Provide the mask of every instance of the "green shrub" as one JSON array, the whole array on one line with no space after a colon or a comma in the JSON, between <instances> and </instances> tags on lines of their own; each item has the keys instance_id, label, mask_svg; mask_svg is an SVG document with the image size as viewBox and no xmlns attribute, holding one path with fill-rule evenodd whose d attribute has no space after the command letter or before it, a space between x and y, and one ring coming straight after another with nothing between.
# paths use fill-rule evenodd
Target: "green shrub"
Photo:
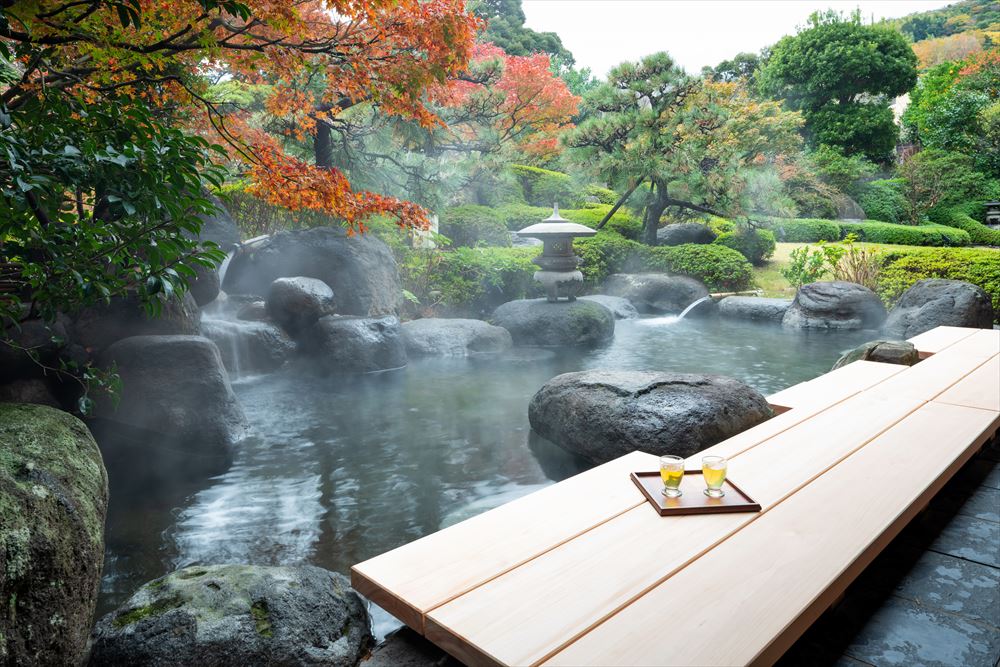
<instances>
[{"instance_id":1,"label":"green shrub","mask_svg":"<svg viewBox=\"0 0 1000 667\"><path fill-rule=\"evenodd\" d=\"M511 165L510 170L519 180L526 200L529 204L540 206L552 206L554 202L567 207L575 205L581 198L569 175L563 173L526 165Z\"/></svg>"},{"instance_id":2,"label":"green shrub","mask_svg":"<svg viewBox=\"0 0 1000 667\"><path fill-rule=\"evenodd\" d=\"M495 210L487 207L474 205L466 205L447 209L441 214L439 224L439 233L448 238L454 247L474 247L478 245L499 246L510 246L511 239L503 219Z\"/></svg>"},{"instance_id":3,"label":"green shrub","mask_svg":"<svg viewBox=\"0 0 1000 667\"><path fill-rule=\"evenodd\" d=\"M765 227L772 230L778 242L802 242L835 241L841 239L841 231L839 223L830 220L801 218L796 219L774 218L765 222Z\"/></svg>"},{"instance_id":4,"label":"green shrub","mask_svg":"<svg viewBox=\"0 0 1000 667\"><path fill-rule=\"evenodd\" d=\"M709 216L707 222L707 224L718 236L728 232L732 232L736 231L737 227L736 223L730 220L721 217Z\"/></svg>"},{"instance_id":5,"label":"green shrub","mask_svg":"<svg viewBox=\"0 0 1000 667\"><path fill-rule=\"evenodd\" d=\"M614 231L631 240L638 240L642 233L642 221L623 209L619 209L600 231ZM568 220L590 227L595 228L611 209L611 205L601 204L594 204L585 208L565 210L560 213Z\"/></svg>"},{"instance_id":6,"label":"green shrub","mask_svg":"<svg viewBox=\"0 0 1000 667\"><path fill-rule=\"evenodd\" d=\"M612 206L617 202L620 197L615 191L605 187L592 184L584 187L583 196L587 199L595 199L597 203Z\"/></svg>"},{"instance_id":7,"label":"green shrub","mask_svg":"<svg viewBox=\"0 0 1000 667\"><path fill-rule=\"evenodd\" d=\"M550 216L552 212L551 208L538 207L525 204L510 204L499 207L495 210L497 214L502 220L509 231L517 231L526 227L540 222Z\"/></svg>"},{"instance_id":8,"label":"green shrub","mask_svg":"<svg viewBox=\"0 0 1000 667\"><path fill-rule=\"evenodd\" d=\"M412 293L426 312L434 313L439 310L447 314L478 316L486 315L506 301L541 295L541 288L532 278L537 267L530 260L540 252L540 248L500 248L478 247L474 248L457 248L445 251L437 250L414 251L403 267L404 287Z\"/></svg>"},{"instance_id":9,"label":"green shrub","mask_svg":"<svg viewBox=\"0 0 1000 667\"><path fill-rule=\"evenodd\" d=\"M722 233L714 242L715 243L738 251L742 254L753 264L758 266L762 265L773 255L776 245L774 233L766 229L746 229Z\"/></svg>"},{"instance_id":10,"label":"green shrub","mask_svg":"<svg viewBox=\"0 0 1000 667\"><path fill-rule=\"evenodd\" d=\"M945 249L920 249L889 251L884 254L883 265L879 279L879 294L890 305L907 289L919 280L933 278L960 280L977 285L986 291L992 301L995 319L1000 315L1000 250L971 248L949 248Z\"/></svg>"},{"instance_id":11,"label":"green shrub","mask_svg":"<svg viewBox=\"0 0 1000 667\"><path fill-rule=\"evenodd\" d=\"M937 224L915 225L902 225L872 221L863 222L839 222L843 238L850 234L856 235L858 240L877 243L922 246L961 246L968 245L970 241L968 233L962 230Z\"/></svg>"},{"instance_id":12,"label":"green shrub","mask_svg":"<svg viewBox=\"0 0 1000 667\"><path fill-rule=\"evenodd\" d=\"M894 223L906 223L906 200L901 190L902 179L873 180L865 186L858 198L858 203L864 211L869 219Z\"/></svg>"},{"instance_id":13,"label":"green shrub","mask_svg":"<svg viewBox=\"0 0 1000 667\"><path fill-rule=\"evenodd\" d=\"M613 231L602 229L595 237L579 239L574 242L575 253L582 259L580 268L588 285L594 287L600 285L611 274L627 271L632 260L641 254L643 246Z\"/></svg>"},{"instance_id":14,"label":"green shrub","mask_svg":"<svg viewBox=\"0 0 1000 667\"><path fill-rule=\"evenodd\" d=\"M687 275L702 281L711 291L735 291L747 289L753 284L754 277L752 265L741 253L725 246L710 244L686 244L675 246L660 246L656 247L640 246L641 252L642 270Z\"/></svg>"},{"instance_id":15,"label":"green shrub","mask_svg":"<svg viewBox=\"0 0 1000 667\"><path fill-rule=\"evenodd\" d=\"M969 235L972 245L983 245L1000 246L1000 230L990 228L974 219L960 209L952 209L945 215L939 217L940 223L944 225L965 231Z\"/></svg>"}]
</instances>

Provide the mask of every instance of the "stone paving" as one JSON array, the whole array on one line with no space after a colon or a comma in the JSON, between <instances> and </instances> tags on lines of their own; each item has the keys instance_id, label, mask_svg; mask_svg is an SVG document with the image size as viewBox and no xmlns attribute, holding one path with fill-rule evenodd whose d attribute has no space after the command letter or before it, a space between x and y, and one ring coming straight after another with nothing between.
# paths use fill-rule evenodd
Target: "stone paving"
<instances>
[{"instance_id":1,"label":"stone paving","mask_svg":"<svg viewBox=\"0 0 1000 667\"><path fill-rule=\"evenodd\" d=\"M841 601L823 615L778 663L783 667L834 665L838 667L889 666L1000 667L1000 440L994 439L956 475L922 514L915 519L851 586Z\"/></svg>"}]
</instances>

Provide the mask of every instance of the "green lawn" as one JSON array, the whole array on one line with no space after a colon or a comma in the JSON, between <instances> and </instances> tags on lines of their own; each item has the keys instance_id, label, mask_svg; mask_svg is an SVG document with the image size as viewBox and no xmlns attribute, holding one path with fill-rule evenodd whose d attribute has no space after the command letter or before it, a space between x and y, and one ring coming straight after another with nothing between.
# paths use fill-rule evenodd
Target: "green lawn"
<instances>
[{"instance_id":1,"label":"green lawn","mask_svg":"<svg viewBox=\"0 0 1000 667\"><path fill-rule=\"evenodd\" d=\"M774 255L768 263L761 267L754 267L754 271L757 288L762 291L762 296L768 297L793 298L795 294L795 290L781 274L780 269L786 266L790 261L790 254L794 249L809 245L816 247L816 243L777 243ZM854 244L859 247L873 247L887 250L912 249L913 246L894 245L890 244L864 243L859 243Z\"/></svg>"}]
</instances>

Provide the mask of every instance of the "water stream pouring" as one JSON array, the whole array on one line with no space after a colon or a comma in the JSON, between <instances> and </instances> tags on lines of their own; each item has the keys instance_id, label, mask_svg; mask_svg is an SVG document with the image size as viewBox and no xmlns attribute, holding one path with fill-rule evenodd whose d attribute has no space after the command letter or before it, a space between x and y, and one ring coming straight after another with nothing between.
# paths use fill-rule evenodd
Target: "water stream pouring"
<instances>
[{"instance_id":1,"label":"water stream pouring","mask_svg":"<svg viewBox=\"0 0 1000 667\"><path fill-rule=\"evenodd\" d=\"M682 319L691 311L700 304L711 299L711 295L707 295L698 299L692 303L687 306L680 314L677 319Z\"/></svg>"}]
</instances>

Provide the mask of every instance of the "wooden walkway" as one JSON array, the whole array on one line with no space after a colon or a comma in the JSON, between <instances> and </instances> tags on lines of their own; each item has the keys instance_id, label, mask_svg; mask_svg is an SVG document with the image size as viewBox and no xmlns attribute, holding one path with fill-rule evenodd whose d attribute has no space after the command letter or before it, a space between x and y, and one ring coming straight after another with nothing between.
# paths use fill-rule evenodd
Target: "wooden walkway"
<instances>
[{"instance_id":1,"label":"wooden walkway","mask_svg":"<svg viewBox=\"0 0 1000 667\"><path fill-rule=\"evenodd\" d=\"M912 368L860 361L779 393L769 399L785 412L690 459L689 469L706 453L728 456L730 475L763 506L761 513L659 517L628 480L628 471L658 468L655 456L636 452L355 566L351 578L359 591L460 660L473 665L722 665L774 663L1000 425L1000 332L942 327L912 340L926 359Z\"/></svg>"}]
</instances>

